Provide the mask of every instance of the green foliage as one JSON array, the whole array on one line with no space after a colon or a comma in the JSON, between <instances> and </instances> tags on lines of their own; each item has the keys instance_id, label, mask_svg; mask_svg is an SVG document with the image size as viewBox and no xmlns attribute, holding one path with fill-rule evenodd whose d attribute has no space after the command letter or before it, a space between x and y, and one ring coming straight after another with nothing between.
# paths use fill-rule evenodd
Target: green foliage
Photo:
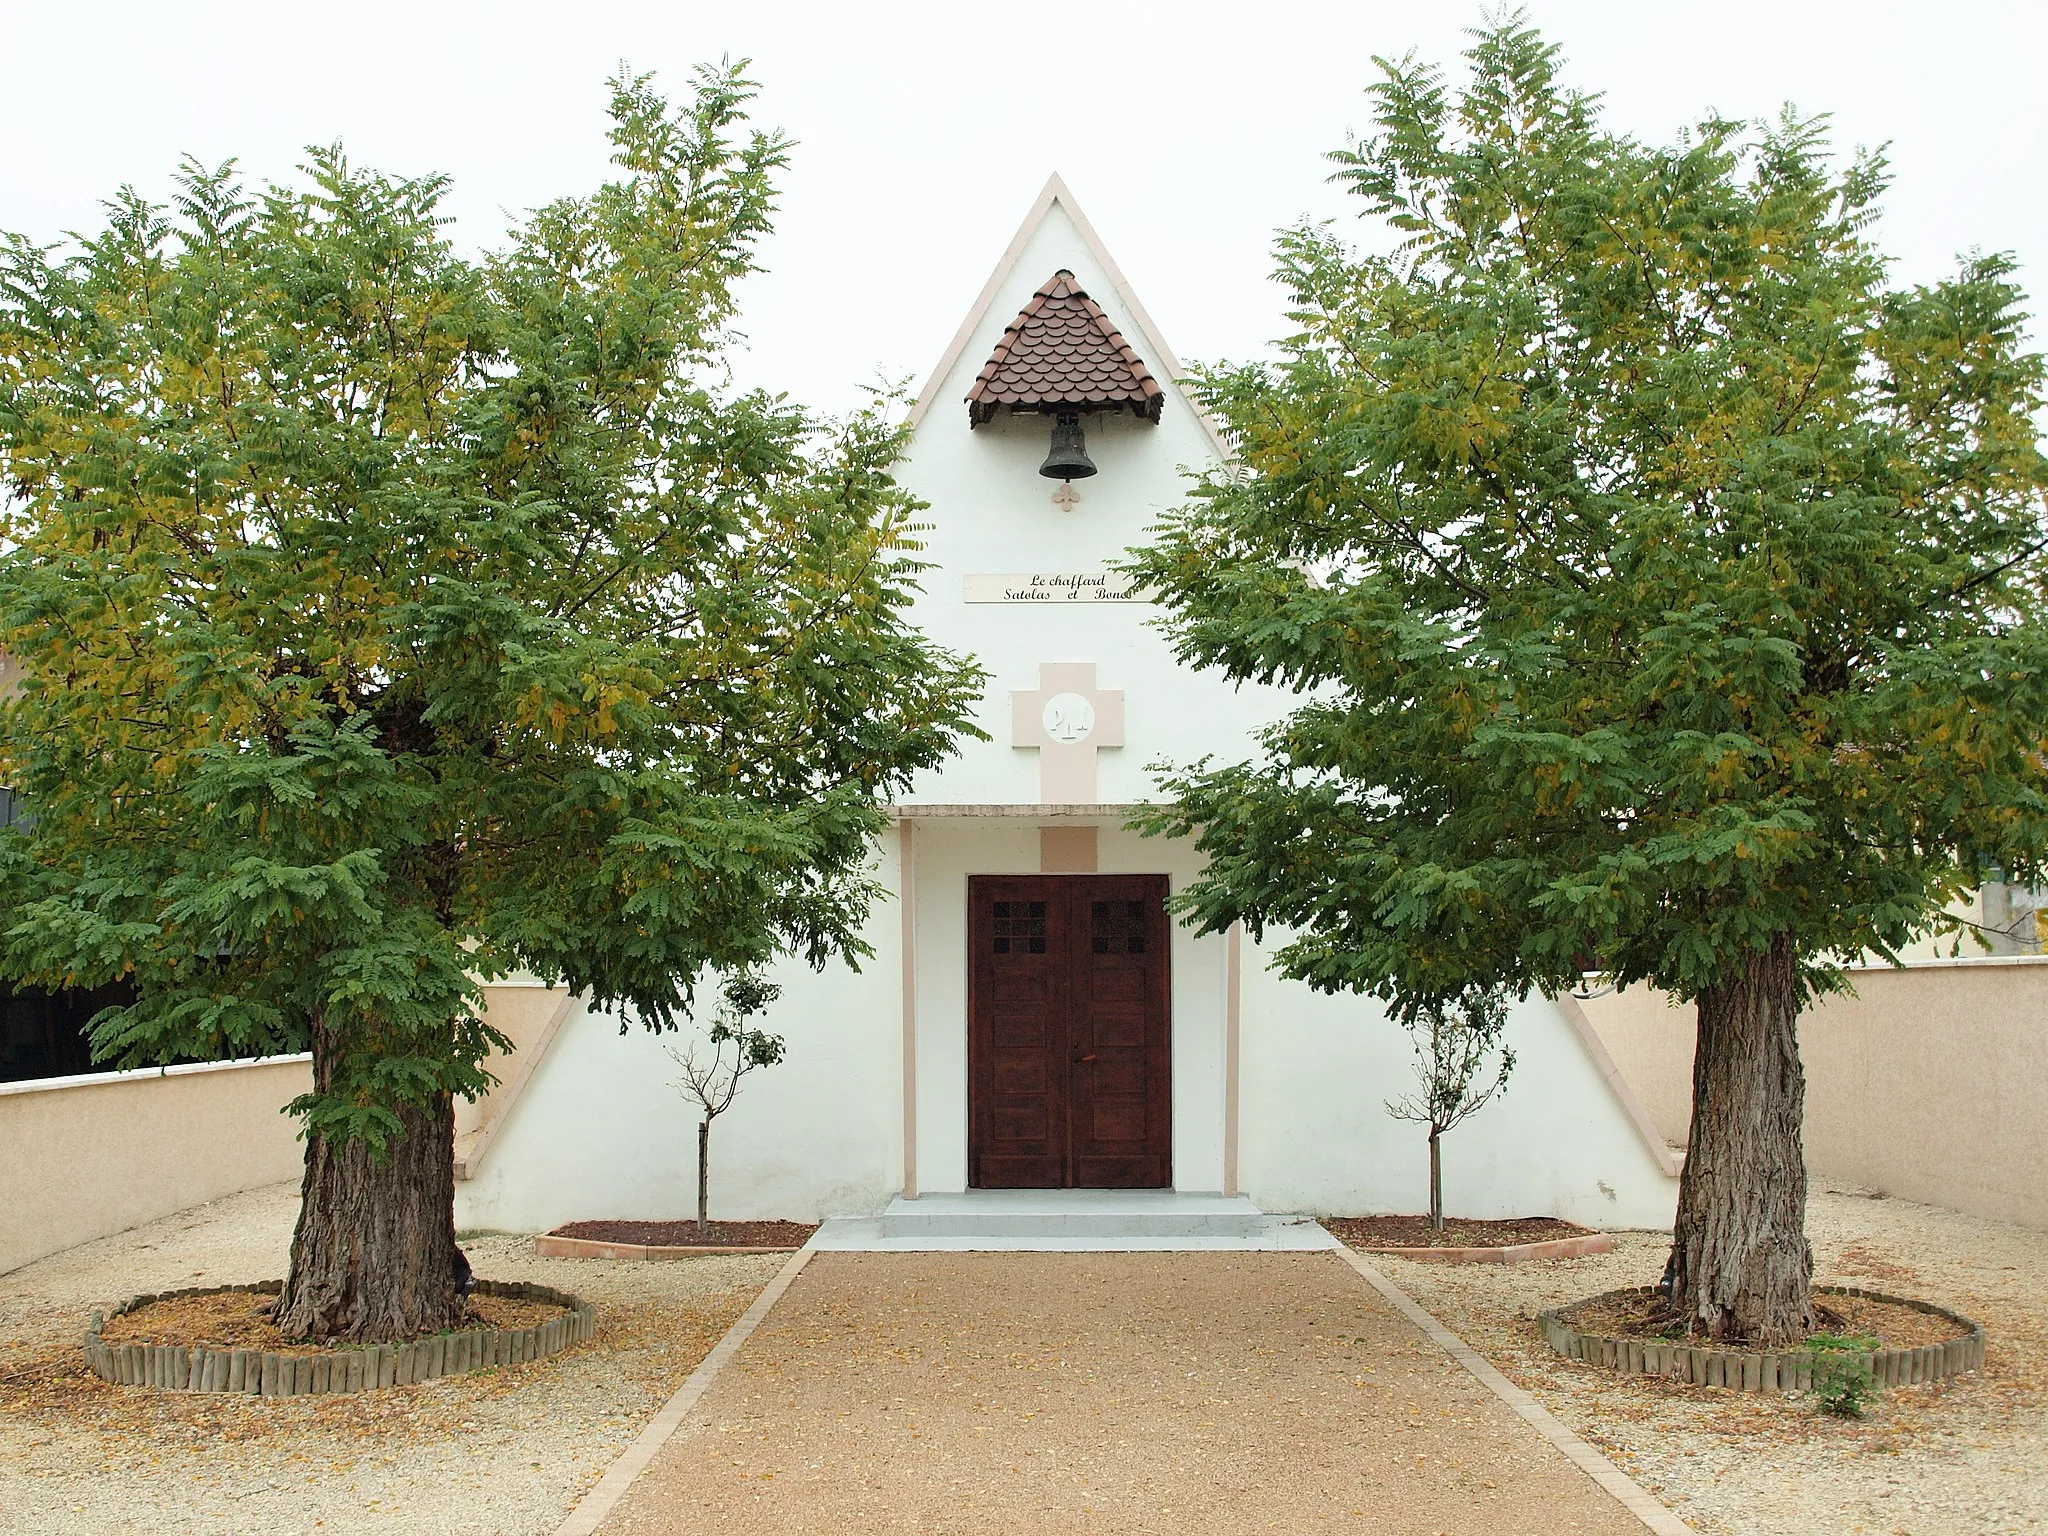
<instances>
[{"instance_id":1,"label":"green foliage","mask_svg":"<svg viewBox=\"0 0 2048 1536\"><path fill-rule=\"evenodd\" d=\"M1869 1355L1881 1346L1878 1340L1869 1336L1820 1333L1808 1337L1803 1350L1811 1365L1812 1391L1821 1412L1845 1418L1860 1418L1868 1401L1879 1393Z\"/></svg>"},{"instance_id":2,"label":"green foliage","mask_svg":"<svg viewBox=\"0 0 2048 1536\"><path fill-rule=\"evenodd\" d=\"M785 1042L781 1037L750 1026L747 1021L773 1004L782 990L750 970L743 970L726 978L707 1033L709 1053L702 1053L702 1042L664 1042L664 1051L680 1070L674 1086L697 1110L698 1228L705 1231L709 1221L709 1139L714 1120L732 1106L744 1078L753 1070L777 1064L785 1057Z\"/></svg>"},{"instance_id":3,"label":"green foliage","mask_svg":"<svg viewBox=\"0 0 2048 1536\"><path fill-rule=\"evenodd\" d=\"M780 997L781 987L750 973L743 973L728 979L721 989L721 1004L707 1035L713 1046L734 1043L742 1069L777 1065L785 1056L785 1041L780 1037L748 1026L745 1020L764 1011Z\"/></svg>"},{"instance_id":4,"label":"green foliage","mask_svg":"<svg viewBox=\"0 0 2048 1536\"><path fill-rule=\"evenodd\" d=\"M663 1048L680 1070L677 1088L699 1107L705 1125L732 1106L743 1078L752 1070L779 1064L787 1054L784 1038L751 1026L747 1020L765 1011L780 995L780 987L747 970L728 977L719 990L719 999L705 1035L711 1050L702 1056L697 1044L669 1042Z\"/></svg>"},{"instance_id":5,"label":"green foliage","mask_svg":"<svg viewBox=\"0 0 2048 1536\"><path fill-rule=\"evenodd\" d=\"M755 268L787 144L744 127L750 83L719 69L673 112L642 77L612 83L614 181L540 210L482 263L460 261L444 239L440 179L395 180L311 150L306 187L245 191L228 168L186 167L169 210L124 190L102 231L68 253L8 240L0 266L0 481L6 489L0 640L28 674L0 717L0 778L34 806L33 833L0 838L8 975L48 986L133 978L140 998L94 1025L101 1058L131 1064L172 1050L245 1055L312 1035L316 1090L295 1106L322 1136L388 1138L400 1104L480 1091L495 1034L477 1018L478 982L521 968L671 1028L705 966L744 971L780 953L859 960L879 804L967 733L979 670L927 644L904 621L918 573L916 503L889 478L902 438L878 407L838 423L720 384L736 281Z\"/></svg>"},{"instance_id":6,"label":"green foliage","mask_svg":"<svg viewBox=\"0 0 2048 1536\"><path fill-rule=\"evenodd\" d=\"M1420 1092L1385 1103L1391 1116L1426 1126L1429 1150L1429 1217L1432 1228L1441 1229L1444 1223L1440 1140L1443 1134L1472 1116L1504 1091L1516 1059L1504 1042L1507 1019L1507 997L1497 989L1476 988L1458 997L1407 998L1394 1010L1409 1034Z\"/></svg>"},{"instance_id":7,"label":"green foliage","mask_svg":"<svg viewBox=\"0 0 2048 1536\"><path fill-rule=\"evenodd\" d=\"M1735 977L1788 934L1807 990L1837 986L1842 956L1896 953L1993 865L2038 882L2048 841L2048 625L2044 625L2042 359L2022 349L2022 299L2005 256L1973 256L1948 282L1895 289L1869 231L1886 169L1873 153L1831 171L1823 121L1791 115L1762 128L1711 118L1665 149L1603 129L1595 101L1560 84L1555 51L1516 18L1476 36L1464 89L1412 61L1382 65L1373 135L1334 155L1339 180L1393 239L1387 254L1354 253L1327 227L1297 227L1278 243L1295 326L1275 364L1205 370L1197 385L1240 456L1163 523L1129 568L1158 592L1185 661L1297 690L1303 700L1250 764L1180 768L1148 832L1195 835L1212 862L1177 903L1203 929L1281 927L1287 975L1413 1004L1499 983L1557 993L1590 968L1690 997Z\"/></svg>"},{"instance_id":8,"label":"green foliage","mask_svg":"<svg viewBox=\"0 0 2048 1536\"><path fill-rule=\"evenodd\" d=\"M1480 992L1457 1000L1432 999L1402 1013L1402 1020L1410 1035L1420 1092L1385 1104L1390 1115L1426 1126L1433 1139L1468 1119L1504 1091L1516 1061L1512 1050L1504 1042L1507 1019L1506 999L1498 992Z\"/></svg>"}]
</instances>

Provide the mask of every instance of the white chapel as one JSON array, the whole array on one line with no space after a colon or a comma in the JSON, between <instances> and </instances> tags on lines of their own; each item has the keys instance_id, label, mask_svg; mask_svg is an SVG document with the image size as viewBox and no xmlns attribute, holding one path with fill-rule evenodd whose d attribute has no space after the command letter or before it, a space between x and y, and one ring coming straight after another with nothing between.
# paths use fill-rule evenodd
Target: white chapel
<instances>
[{"instance_id":1,"label":"white chapel","mask_svg":"<svg viewBox=\"0 0 2048 1536\"><path fill-rule=\"evenodd\" d=\"M1323 996L1273 975L1247 935L1193 937L1162 905L1201 865L1192 846L1123 831L1134 809L1160 797L1148 764L1250 756L1255 736L1290 700L1178 665L1151 606L1106 569L1186 492L1189 472L1221 462L1226 447L1176 383L1181 367L1060 179L1054 177L1030 211L917 400L901 480L931 507L919 625L990 673L975 741L899 803L875 859L890 898L873 907L863 968L782 966L782 997L759 1023L787 1040L786 1060L753 1076L711 1140L712 1215L723 1219L856 1217L997 1190L1156 1190L1245 1199L1263 1211L1343 1215L1427 1209L1425 1137L1384 1107L1414 1087L1408 1039L1371 999ZM696 1121L656 1036L548 988L491 987L490 1016L520 1047L493 1068L502 1082L458 1121L458 1227L528 1231L584 1219L671 1219L695 1214ZM1518 1064L1504 1096L1444 1139L1444 1191L1450 1214L1476 1218L1553 1215L1594 1227L1670 1227L1678 1167L1572 999L1519 1003L1509 1029Z\"/></svg>"}]
</instances>

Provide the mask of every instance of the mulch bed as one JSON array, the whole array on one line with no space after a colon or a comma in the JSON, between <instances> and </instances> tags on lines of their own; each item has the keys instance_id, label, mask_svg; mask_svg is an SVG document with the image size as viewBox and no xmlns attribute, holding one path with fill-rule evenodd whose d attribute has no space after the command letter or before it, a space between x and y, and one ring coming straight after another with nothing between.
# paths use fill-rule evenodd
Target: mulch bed
<instances>
[{"instance_id":1,"label":"mulch bed","mask_svg":"<svg viewBox=\"0 0 2048 1536\"><path fill-rule=\"evenodd\" d=\"M1447 1217L1444 1229L1432 1230L1426 1215L1380 1215L1376 1216L1322 1218L1321 1225L1346 1244L1356 1248L1393 1247L1441 1248L1516 1246L1593 1235L1592 1230L1556 1218L1534 1217L1493 1220L1463 1220Z\"/></svg>"},{"instance_id":2,"label":"mulch bed","mask_svg":"<svg viewBox=\"0 0 2048 1536\"><path fill-rule=\"evenodd\" d=\"M594 1220L574 1222L557 1227L546 1235L655 1247L800 1248L817 1229L817 1224L786 1221L713 1221L702 1231L694 1220L669 1221Z\"/></svg>"},{"instance_id":3,"label":"mulch bed","mask_svg":"<svg viewBox=\"0 0 2048 1536\"><path fill-rule=\"evenodd\" d=\"M1911 1349L1962 1337L1969 1331L1946 1318L1907 1306L1860 1297L1814 1296L1816 1332L1876 1337L1884 1349ZM1598 1297L1558 1311L1559 1319L1575 1330L1610 1338L1631 1337L1676 1340L1684 1336L1684 1328L1662 1296L1619 1295ZM1746 1352L1740 1341L1715 1342L1715 1348L1737 1353ZM1756 1347L1755 1353L1782 1353L1784 1346Z\"/></svg>"},{"instance_id":4,"label":"mulch bed","mask_svg":"<svg viewBox=\"0 0 2048 1536\"><path fill-rule=\"evenodd\" d=\"M273 1299L244 1292L225 1292L154 1302L106 1321L101 1337L109 1344L150 1344L264 1351L284 1355L314 1355L349 1346L341 1340L334 1344L303 1343L286 1340L260 1308ZM470 1297L464 1326L454 1332L488 1329L522 1329L544 1325L568 1310L547 1302L478 1294Z\"/></svg>"}]
</instances>

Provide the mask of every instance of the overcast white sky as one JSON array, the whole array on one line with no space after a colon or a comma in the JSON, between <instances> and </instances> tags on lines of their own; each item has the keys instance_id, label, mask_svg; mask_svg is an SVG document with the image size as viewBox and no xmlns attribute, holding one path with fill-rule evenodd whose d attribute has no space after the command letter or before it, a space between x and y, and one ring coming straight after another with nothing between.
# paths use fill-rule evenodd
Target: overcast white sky
<instances>
[{"instance_id":1,"label":"overcast white sky","mask_svg":"<svg viewBox=\"0 0 2048 1536\"><path fill-rule=\"evenodd\" d=\"M498 0L488 6L364 0L324 5L5 0L6 78L0 97L0 226L44 241L97 222L97 203L125 180L161 197L180 153L238 159L252 180L291 178L302 145L341 138L354 158L397 173L449 172L457 239L470 248L495 242L511 212L594 186L605 173L604 80L622 59L682 90L694 62L748 56L763 87L756 117L799 140L779 228L746 295L744 378L837 409L878 374L924 378L1050 171L1059 169L1182 358L1246 357L1282 328L1277 291L1267 281L1271 231L1306 214L1351 216L1319 157L1364 123L1374 53L1454 62L1479 4L1344 3L1046 5L741 3ZM1532 18L1565 47L1570 81L1605 93L1611 122L1660 141L1707 109L1754 118L1788 101L1833 114L1841 146L1891 141L1896 179L1880 234L1905 281L1935 277L1970 247L2016 251L2031 288L2048 287L2048 119L2039 82L2048 59L2048 5L1987 0L1624 0L1534 0Z\"/></svg>"}]
</instances>

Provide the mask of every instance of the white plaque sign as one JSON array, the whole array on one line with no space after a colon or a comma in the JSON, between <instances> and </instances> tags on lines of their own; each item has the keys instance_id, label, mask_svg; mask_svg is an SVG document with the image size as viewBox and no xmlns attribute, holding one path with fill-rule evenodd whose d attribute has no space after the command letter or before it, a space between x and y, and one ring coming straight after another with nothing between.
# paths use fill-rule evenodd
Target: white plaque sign
<instances>
[{"instance_id":1,"label":"white plaque sign","mask_svg":"<svg viewBox=\"0 0 2048 1536\"><path fill-rule=\"evenodd\" d=\"M1141 589L1135 588L1127 574L1103 572L1041 572L1027 573L969 574L965 576L965 601L972 603L1142 603L1149 600Z\"/></svg>"}]
</instances>

